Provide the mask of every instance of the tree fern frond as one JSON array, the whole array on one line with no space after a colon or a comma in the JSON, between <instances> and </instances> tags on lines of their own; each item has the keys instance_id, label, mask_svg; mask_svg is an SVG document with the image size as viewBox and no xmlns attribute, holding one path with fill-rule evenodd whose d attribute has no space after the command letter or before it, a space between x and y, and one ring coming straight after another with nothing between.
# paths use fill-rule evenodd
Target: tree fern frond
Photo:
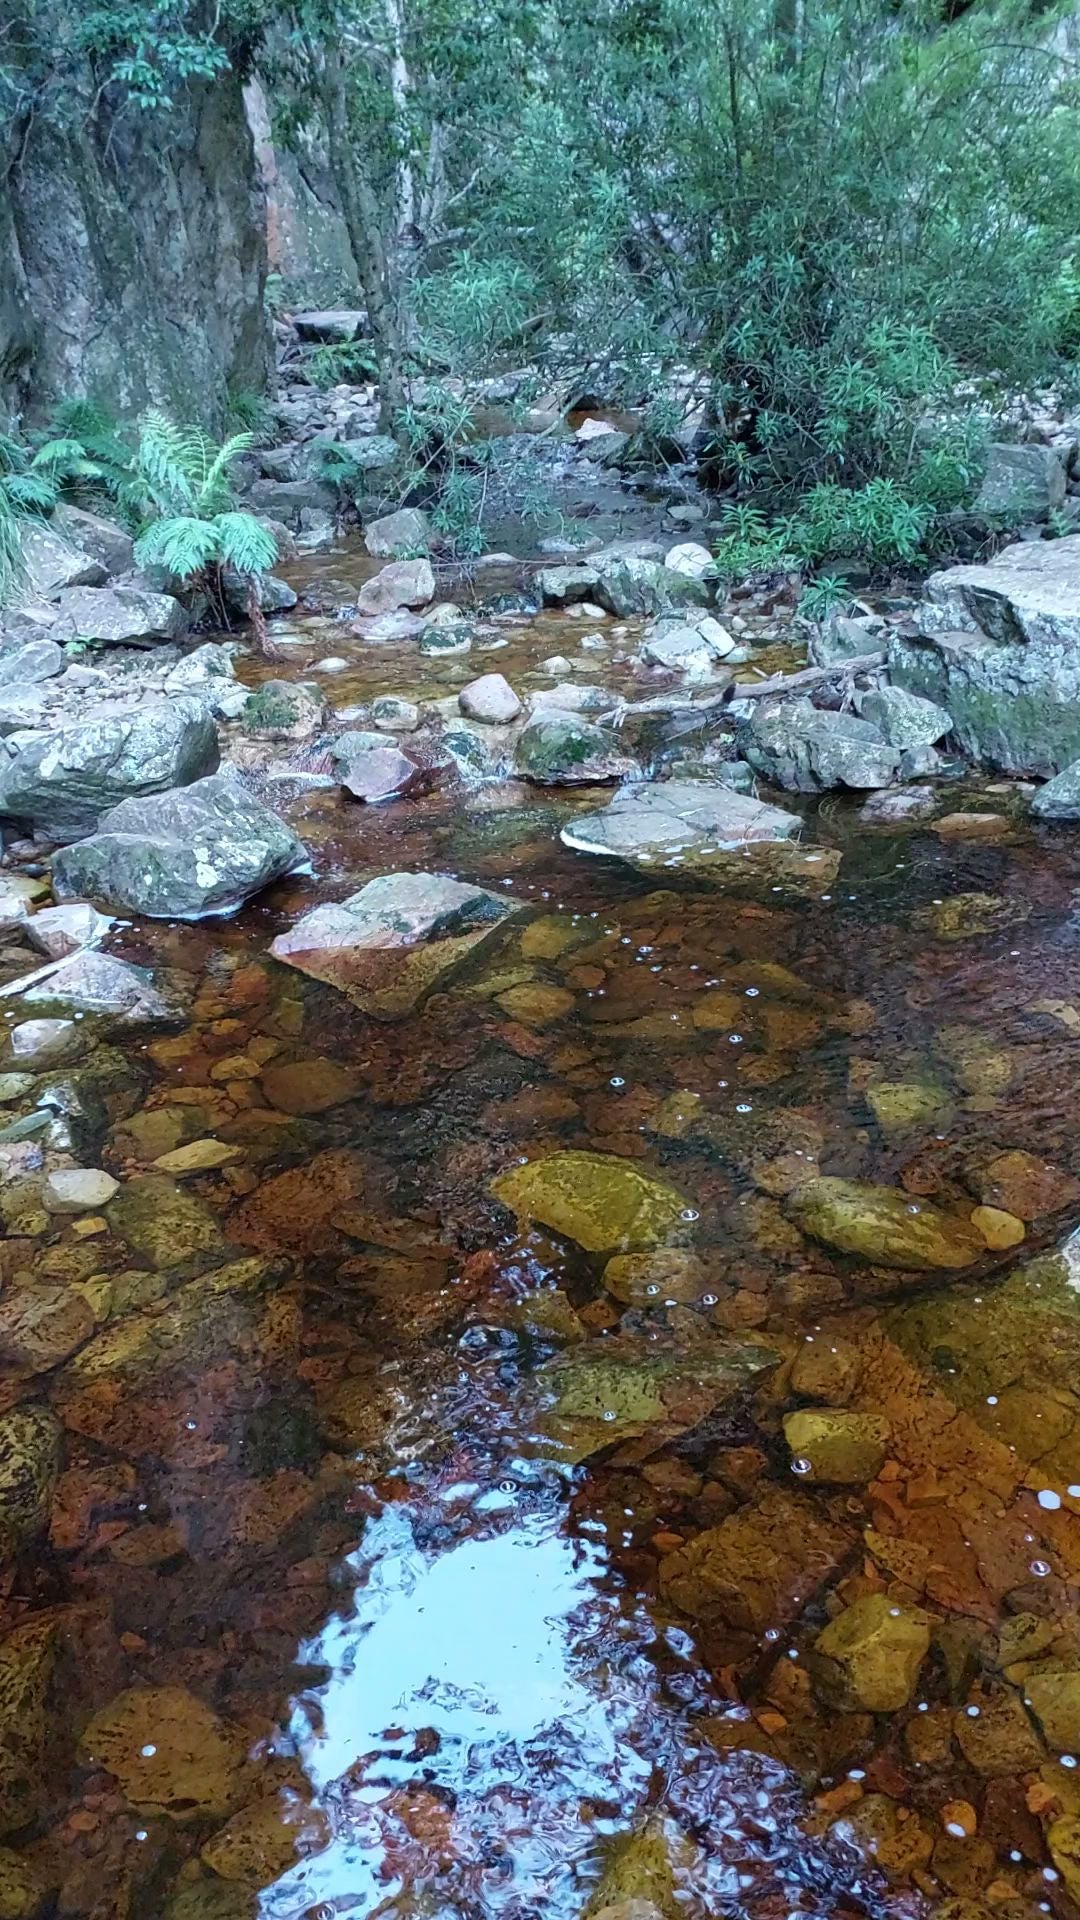
<instances>
[{"instance_id":1,"label":"tree fern frond","mask_svg":"<svg viewBox=\"0 0 1080 1920\"><path fill-rule=\"evenodd\" d=\"M150 410L143 419L136 459L136 465L161 511L177 516L195 511L197 493L204 475L202 436L191 430L181 429L160 411Z\"/></svg>"},{"instance_id":2,"label":"tree fern frond","mask_svg":"<svg viewBox=\"0 0 1080 1920\"><path fill-rule=\"evenodd\" d=\"M21 582L24 574L22 543L22 518L0 484L0 606L5 605Z\"/></svg>"},{"instance_id":3,"label":"tree fern frond","mask_svg":"<svg viewBox=\"0 0 1080 1920\"><path fill-rule=\"evenodd\" d=\"M57 502L57 490L53 481L42 474L29 473L11 473L3 480L3 489L16 512L42 514L50 512Z\"/></svg>"},{"instance_id":4,"label":"tree fern frond","mask_svg":"<svg viewBox=\"0 0 1080 1920\"><path fill-rule=\"evenodd\" d=\"M205 514L227 510L232 497L229 470L232 461L254 446L254 434L245 431L232 435L210 460L198 497L198 506Z\"/></svg>"},{"instance_id":5,"label":"tree fern frond","mask_svg":"<svg viewBox=\"0 0 1080 1920\"><path fill-rule=\"evenodd\" d=\"M139 566L161 564L180 579L189 578L220 558L218 533L213 521L206 521L190 515L177 515L155 521L141 533L135 543L135 559Z\"/></svg>"},{"instance_id":6,"label":"tree fern frond","mask_svg":"<svg viewBox=\"0 0 1080 1920\"><path fill-rule=\"evenodd\" d=\"M251 513L239 510L219 514L211 524L217 532L221 562L242 574L253 574L268 571L277 559L278 548L275 536Z\"/></svg>"}]
</instances>

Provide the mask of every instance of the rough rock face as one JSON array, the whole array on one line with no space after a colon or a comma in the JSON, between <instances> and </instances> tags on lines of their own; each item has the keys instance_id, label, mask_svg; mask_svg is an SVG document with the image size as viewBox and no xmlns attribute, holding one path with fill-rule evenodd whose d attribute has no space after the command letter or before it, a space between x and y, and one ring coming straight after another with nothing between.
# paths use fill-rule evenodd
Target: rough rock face
<instances>
[{"instance_id":1,"label":"rough rock face","mask_svg":"<svg viewBox=\"0 0 1080 1920\"><path fill-rule=\"evenodd\" d=\"M533 717L519 735L515 753L515 770L533 783L547 785L586 785L618 778L636 770L636 763L620 749L615 735L575 714L549 710Z\"/></svg>"},{"instance_id":2,"label":"rough rock face","mask_svg":"<svg viewBox=\"0 0 1080 1920\"><path fill-rule=\"evenodd\" d=\"M930 576L917 615L918 635L893 641L889 667L896 684L945 706L953 718L955 733L964 752L1007 773L1052 776L1080 758L1080 535L1057 541L1020 543L1007 548L990 564L955 567Z\"/></svg>"},{"instance_id":3,"label":"rough rock face","mask_svg":"<svg viewBox=\"0 0 1080 1920\"><path fill-rule=\"evenodd\" d=\"M268 884L304 863L307 856L302 844L278 816L256 799L235 771L227 770L173 791L123 801L101 817L96 833L59 853L52 869L55 890L61 899L90 896L112 907L157 918L197 919L210 914L232 912Z\"/></svg>"},{"instance_id":4,"label":"rough rock face","mask_svg":"<svg viewBox=\"0 0 1080 1920\"><path fill-rule=\"evenodd\" d=\"M65 536L62 530L50 525L30 524L22 530L22 560L24 572L23 595L29 599L46 599L64 589L101 585L107 577L107 570L100 558L89 553Z\"/></svg>"},{"instance_id":5,"label":"rough rock face","mask_svg":"<svg viewBox=\"0 0 1080 1920\"><path fill-rule=\"evenodd\" d=\"M413 1011L433 988L499 935L522 910L520 904L485 889L440 875L400 873L379 876L346 900L317 907L271 944L272 955L311 977L342 990L357 1006L379 1018L394 1019Z\"/></svg>"},{"instance_id":6,"label":"rough rock face","mask_svg":"<svg viewBox=\"0 0 1080 1920\"><path fill-rule=\"evenodd\" d=\"M1041 522L1064 504L1066 493L1066 471L1056 451L1046 446L997 443L990 446L983 479L973 507L974 513L1004 518L1014 523L1022 521Z\"/></svg>"},{"instance_id":7,"label":"rough rock face","mask_svg":"<svg viewBox=\"0 0 1080 1920\"><path fill-rule=\"evenodd\" d=\"M103 814L119 801L189 784L218 767L219 753L216 727L198 702L181 698L151 703L127 714L90 720L35 739L0 768L0 815L31 823L35 829L62 841L92 831Z\"/></svg>"},{"instance_id":8,"label":"rough rock face","mask_svg":"<svg viewBox=\"0 0 1080 1920\"><path fill-rule=\"evenodd\" d=\"M93 393L120 412L133 414L151 403L164 405L179 418L219 420L228 388L263 389L270 345L264 305L265 239L239 73L216 74L211 82L189 81L170 110L167 142L153 117L131 112L123 98L97 94L99 76L86 64L72 67L65 82L83 95L64 116L33 115L27 124L17 175L10 182L10 229L0 250L0 311L7 337L0 345L2 377L38 403L73 393ZM71 43L81 12L67 0L37 0L33 23L42 40Z\"/></svg>"},{"instance_id":9,"label":"rough rock face","mask_svg":"<svg viewBox=\"0 0 1080 1920\"><path fill-rule=\"evenodd\" d=\"M74 587L61 592L57 603L58 619L53 632L61 639L74 639L112 645L126 644L145 645L161 640L177 639L185 632L188 622L186 610L173 596L130 587L98 588Z\"/></svg>"},{"instance_id":10,"label":"rough rock face","mask_svg":"<svg viewBox=\"0 0 1080 1920\"><path fill-rule=\"evenodd\" d=\"M809 700L797 699L769 705L760 702L751 718L743 746L746 757L755 769L774 784L791 791L812 791L842 786L858 789L886 787L899 769L899 753L875 723L847 714L814 708Z\"/></svg>"}]
</instances>

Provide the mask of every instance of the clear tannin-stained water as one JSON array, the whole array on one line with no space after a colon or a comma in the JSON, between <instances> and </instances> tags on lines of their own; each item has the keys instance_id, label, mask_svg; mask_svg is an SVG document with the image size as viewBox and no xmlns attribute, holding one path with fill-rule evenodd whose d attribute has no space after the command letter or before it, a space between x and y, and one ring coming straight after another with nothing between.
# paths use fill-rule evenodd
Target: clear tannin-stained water
<instances>
[{"instance_id":1,"label":"clear tannin-stained water","mask_svg":"<svg viewBox=\"0 0 1080 1920\"><path fill-rule=\"evenodd\" d=\"M840 868L816 897L637 874L563 849L558 825L602 796L438 782L418 799L365 810L330 789L296 790L289 806L314 866L226 924L124 928L113 949L160 969L190 1010L181 1024L122 1045L85 1127L122 1194L96 1222L10 1209L3 1255L5 1562L0 1653L0 1914L127 1920L561 1919L613 1907L612 1919L1070 1915L1080 1883L1080 1266L1067 1237L1080 1218L1080 841L1026 825L1013 797L958 790L955 811L998 811L990 834L870 831L840 802L807 819ZM485 883L529 910L409 1018L384 1023L268 956L270 940L315 901L344 897L377 872L425 868ZM429 669L411 648L363 651L339 634L349 701L380 690L445 692L502 655ZM548 1161L558 1224L531 1224L492 1190L508 1171ZM636 1257L609 1261L627 1175L639 1174ZM547 619L512 637L516 673L555 648ZM302 676L329 646L301 621L283 673ZM204 1172L156 1162L207 1139L230 1151Z\"/></svg>"}]
</instances>

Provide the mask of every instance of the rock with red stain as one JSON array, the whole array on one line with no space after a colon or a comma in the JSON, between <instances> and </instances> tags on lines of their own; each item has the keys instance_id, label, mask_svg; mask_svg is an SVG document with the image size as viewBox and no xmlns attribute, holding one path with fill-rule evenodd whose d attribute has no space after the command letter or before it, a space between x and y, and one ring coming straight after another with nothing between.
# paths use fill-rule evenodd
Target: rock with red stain
<instances>
[{"instance_id":1,"label":"rock with red stain","mask_svg":"<svg viewBox=\"0 0 1080 1920\"><path fill-rule=\"evenodd\" d=\"M417 789L423 782L423 770L398 748L390 743L382 743L376 747L364 748L340 762L336 769L342 784L350 794L359 800L370 804L405 795Z\"/></svg>"}]
</instances>

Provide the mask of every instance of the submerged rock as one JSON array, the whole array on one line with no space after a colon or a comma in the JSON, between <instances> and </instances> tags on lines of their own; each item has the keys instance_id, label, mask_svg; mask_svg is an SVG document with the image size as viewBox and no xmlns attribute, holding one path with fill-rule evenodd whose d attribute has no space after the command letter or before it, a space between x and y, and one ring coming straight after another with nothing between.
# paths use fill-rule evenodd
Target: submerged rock
<instances>
[{"instance_id":1,"label":"submerged rock","mask_svg":"<svg viewBox=\"0 0 1080 1920\"><path fill-rule=\"evenodd\" d=\"M0 1415L0 1561L14 1557L42 1526L47 1518L60 1467L62 1447L61 1429L55 1417L45 1408L34 1406L17 1406Z\"/></svg>"},{"instance_id":2,"label":"submerged rock","mask_svg":"<svg viewBox=\"0 0 1080 1920\"><path fill-rule=\"evenodd\" d=\"M267 885L307 862L306 849L281 819L257 799L231 768L168 794L124 801L101 819L96 834L60 852L54 863L54 884L59 897L88 895L111 907L156 918L198 919L211 914L232 912Z\"/></svg>"},{"instance_id":3,"label":"submerged rock","mask_svg":"<svg viewBox=\"0 0 1080 1920\"><path fill-rule=\"evenodd\" d=\"M212 1213L190 1194L186 1193L163 1173L137 1177L126 1182L109 1206L108 1214L111 1230L128 1245L134 1255L154 1269L192 1272L223 1258L226 1250L220 1226Z\"/></svg>"},{"instance_id":4,"label":"submerged rock","mask_svg":"<svg viewBox=\"0 0 1080 1920\"><path fill-rule=\"evenodd\" d=\"M841 1252L857 1256L876 1265L911 1271L960 1269L981 1258L986 1245L967 1220L947 1214L923 1200L915 1200L905 1192L837 1178L818 1177L795 1189L786 1199L786 1209L801 1230Z\"/></svg>"},{"instance_id":5,"label":"submerged rock","mask_svg":"<svg viewBox=\"0 0 1080 1920\"><path fill-rule=\"evenodd\" d=\"M1029 1222L1074 1206L1080 1201L1080 1181L1065 1169L1057 1167L1021 1150L1014 1150L995 1157L971 1178L971 1183L985 1206L1001 1210Z\"/></svg>"},{"instance_id":6,"label":"submerged rock","mask_svg":"<svg viewBox=\"0 0 1080 1920\"><path fill-rule=\"evenodd\" d=\"M533 715L518 737L515 752L515 771L535 784L552 785L592 784L620 778L637 771L636 761L620 750L614 733L584 719L577 714L548 709Z\"/></svg>"},{"instance_id":7,"label":"submerged rock","mask_svg":"<svg viewBox=\"0 0 1080 1920\"><path fill-rule=\"evenodd\" d=\"M816 1592L845 1559L855 1536L852 1526L839 1524L810 1501L780 1490L768 1489L755 1504L741 1509L660 1561L660 1588L665 1599L695 1620L761 1635L768 1629L783 1628L811 1602Z\"/></svg>"},{"instance_id":8,"label":"submerged rock","mask_svg":"<svg viewBox=\"0 0 1080 1920\"><path fill-rule=\"evenodd\" d=\"M844 1485L864 1485L877 1476L885 1460L889 1429L885 1420L873 1414L840 1410L804 1409L787 1415L783 1423L785 1438L792 1454L809 1480Z\"/></svg>"},{"instance_id":9,"label":"submerged rock","mask_svg":"<svg viewBox=\"0 0 1080 1920\"><path fill-rule=\"evenodd\" d=\"M891 1713L899 1711L910 1700L930 1644L931 1617L918 1608L902 1604L883 1592L864 1596L845 1609L820 1634L808 1661L816 1690L827 1705L841 1712Z\"/></svg>"},{"instance_id":10,"label":"submerged rock","mask_svg":"<svg viewBox=\"0 0 1080 1920\"><path fill-rule=\"evenodd\" d=\"M522 905L485 889L439 875L398 873L379 876L346 900L316 908L274 941L269 951L282 962L345 993L356 1005L378 1018L395 1019L413 1011L431 991L492 942L522 913Z\"/></svg>"},{"instance_id":11,"label":"submerged rock","mask_svg":"<svg viewBox=\"0 0 1080 1920\"><path fill-rule=\"evenodd\" d=\"M567 1150L507 1171L491 1183L496 1198L521 1217L534 1220L592 1252L647 1250L684 1237L696 1215L680 1192L666 1182L643 1171L637 1163L608 1154Z\"/></svg>"},{"instance_id":12,"label":"submerged rock","mask_svg":"<svg viewBox=\"0 0 1080 1920\"><path fill-rule=\"evenodd\" d=\"M34 1008L51 1008L61 1016L93 1015L109 1025L128 1027L174 1023L178 1016L178 1004L157 987L149 971L95 950L83 949L54 964L48 974L21 990L16 995L19 1006ZM56 1021L32 1021L25 1024L36 1029L62 1024Z\"/></svg>"},{"instance_id":13,"label":"submerged rock","mask_svg":"<svg viewBox=\"0 0 1080 1920\"><path fill-rule=\"evenodd\" d=\"M655 1451L691 1428L778 1363L779 1354L767 1346L723 1342L714 1338L685 1349L671 1348L652 1351L632 1339L610 1339L600 1348L589 1342L577 1344L540 1369L534 1379L540 1403L532 1425L547 1447L565 1464L577 1464L603 1448L645 1438L644 1453Z\"/></svg>"},{"instance_id":14,"label":"submerged rock","mask_svg":"<svg viewBox=\"0 0 1080 1920\"><path fill-rule=\"evenodd\" d=\"M131 1687L94 1715L84 1730L80 1744L86 1765L103 1769L115 1777L126 1800L141 1813L182 1822L229 1813L240 1803L249 1787L245 1769L253 1738L244 1728L220 1718L195 1696L182 1687Z\"/></svg>"},{"instance_id":15,"label":"submerged rock","mask_svg":"<svg viewBox=\"0 0 1080 1920\"><path fill-rule=\"evenodd\" d=\"M33 739L0 768L0 814L31 824L38 831L60 840L72 839L92 831L108 810L129 797L156 794L166 789L185 786L216 769L219 755L216 726L198 702L183 698L148 703L131 713L78 723Z\"/></svg>"},{"instance_id":16,"label":"submerged rock","mask_svg":"<svg viewBox=\"0 0 1080 1920\"><path fill-rule=\"evenodd\" d=\"M241 1809L201 1848L201 1858L220 1878L259 1889L266 1888L309 1855L326 1848L332 1835L326 1815L290 1788L283 1788Z\"/></svg>"},{"instance_id":17,"label":"submerged rock","mask_svg":"<svg viewBox=\"0 0 1080 1920\"><path fill-rule=\"evenodd\" d=\"M0 1641L0 1834L16 1834L40 1816L47 1801L49 1785L46 1777L45 1760L48 1731L48 1691L54 1668L57 1633L56 1617L31 1618Z\"/></svg>"}]
</instances>

